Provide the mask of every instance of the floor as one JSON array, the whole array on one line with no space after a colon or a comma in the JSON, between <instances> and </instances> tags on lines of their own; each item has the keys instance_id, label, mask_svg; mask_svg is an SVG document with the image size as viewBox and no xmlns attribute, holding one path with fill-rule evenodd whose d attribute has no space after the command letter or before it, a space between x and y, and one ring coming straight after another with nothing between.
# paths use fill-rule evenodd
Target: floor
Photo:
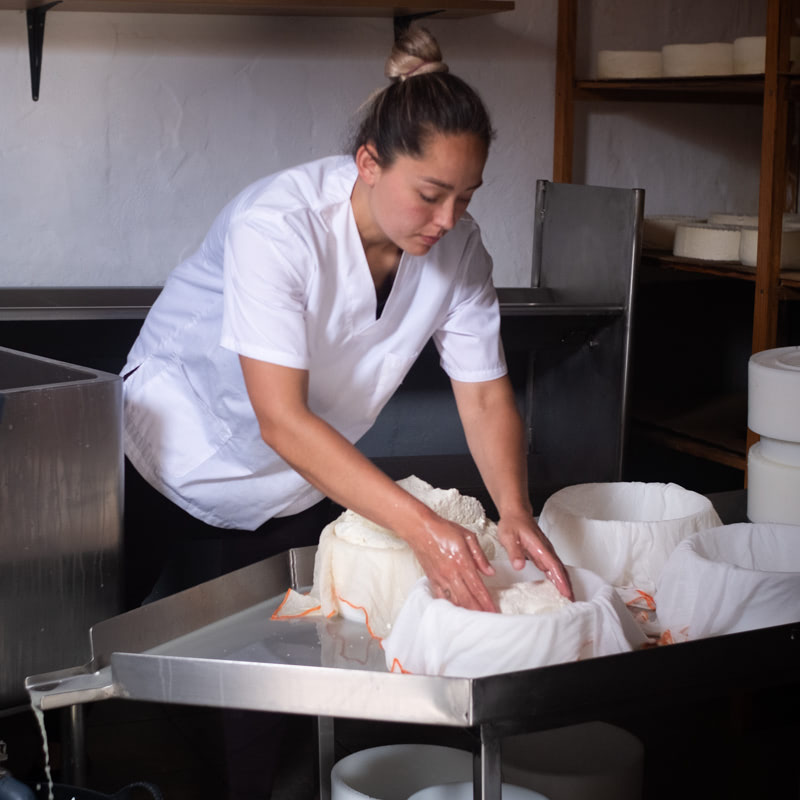
<instances>
[{"instance_id":1,"label":"floor","mask_svg":"<svg viewBox=\"0 0 800 800\"><path fill-rule=\"evenodd\" d=\"M733 798L800 799L800 683L792 687L698 700L641 709L621 709L605 720L622 726L639 737L645 745L645 768L642 800ZM233 794L227 791L220 710L112 700L85 707L87 773L85 785L107 797L132 782L149 781L159 788L165 800L219 800L262 797L258 792ZM314 729L310 717L291 717L276 749L278 769L274 795L275 800L313 800L316 796ZM427 727L337 721L337 758L364 747L402 741L437 742L468 749L477 742L471 732ZM34 782L43 778L43 757L37 726L29 712L0 718L0 738L8 743L10 771L19 778ZM61 712L48 712L46 721L55 782L61 781L63 751L60 732ZM258 740L258 730L251 746L263 756L249 761L257 764L274 748ZM101 794L65 794L66 800L95 800ZM145 791L128 794L127 800L153 797Z\"/></svg>"}]
</instances>

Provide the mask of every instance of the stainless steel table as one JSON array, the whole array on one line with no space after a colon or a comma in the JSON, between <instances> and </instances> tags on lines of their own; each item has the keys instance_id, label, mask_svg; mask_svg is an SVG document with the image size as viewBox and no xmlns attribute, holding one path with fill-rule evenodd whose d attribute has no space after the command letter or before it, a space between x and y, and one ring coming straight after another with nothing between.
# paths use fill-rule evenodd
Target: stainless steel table
<instances>
[{"instance_id":1,"label":"stainless steel table","mask_svg":"<svg viewBox=\"0 0 800 800\"><path fill-rule=\"evenodd\" d=\"M330 798L330 770L333 764L332 720L337 717L475 728L480 742L475 751L475 797L484 800L500 800L500 743L504 735L591 719L617 704L647 701L656 695L717 692L727 687L795 684L800 671L800 623L508 674L472 679L391 674L386 669L381 648L359 624L340 619L270 620L287 587L303 588L311 584L315 547L288 552L98 624L91 629L92 660L86 665L27 679L33 700L45 710L112 698L305 714L319 717L321 798Z\"/></svg>"}]
</instances>

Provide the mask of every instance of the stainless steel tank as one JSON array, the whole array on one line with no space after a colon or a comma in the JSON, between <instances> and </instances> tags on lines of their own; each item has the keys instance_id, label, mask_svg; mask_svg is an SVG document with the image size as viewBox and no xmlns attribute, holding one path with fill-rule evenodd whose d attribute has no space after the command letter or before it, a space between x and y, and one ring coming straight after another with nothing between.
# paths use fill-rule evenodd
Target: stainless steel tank
<instances>
[{"instance_id":1,"label":"stainless steel tank","mask_svg":"<svg viewBox=\"0 0 800 800\"><path fill-rule=\"evenodd\" d=\"M123 507L122 388L120 377L0 347L0 709L10 709L28 702L23 680L29 675L55 669L66 663L85 663L91 659L86 633L93 624L121 612L122 511Z\"/></svg>"}]
</instances>

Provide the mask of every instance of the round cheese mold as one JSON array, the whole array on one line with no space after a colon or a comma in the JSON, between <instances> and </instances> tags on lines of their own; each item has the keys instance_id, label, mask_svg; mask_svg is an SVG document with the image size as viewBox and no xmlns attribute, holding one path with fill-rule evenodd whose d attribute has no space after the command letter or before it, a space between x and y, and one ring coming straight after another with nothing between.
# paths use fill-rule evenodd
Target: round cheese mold
<instances>
[{"instance_id":1,"label":"round cheese mold","mask_svg":"<svg viewBox=\"0 0 800 800\"><path fill-rule=\"evenodd\" d=\"M665 567L655 599L659 624L676 641L714 636L790 623L800 619L800 527L787 525L739 523L699 532L680 543Z\"/></svg>"},{"instance_id":2,"label":"round cheese mold","mask_svg":"<svg viewBox=\"0 0 800 800\"><path fill-rule=\"evenodd\" d=\"M800 345L762 351L751 355L748 364L748 426L753 432L772 439L791 442L800 442L800 357Z\"/></svg>"},{"instance_id":3,"label":"round cheese mold","mask_svg":"<svg viewBox=\"0 0 800 800\"><path fill-rule=\"evenodd\" d=\"M747 491L747 517L751 522L762 523L780 523L800 525L800 467L774 461L766 457L763 442L757 442L748 450L747 469L748 482Z\"/></svg>"},{"instance_id":4,"label":"round cheese mold","mask_svg":"<svg viewBox=\"0 0 800 800\"><path fill-rule=\"evenodd\" d=\"M665 45L662 49L662 69L664 77L696 77L734 74L733 43L713 42L700 44L679 44Z\"/></svg>"},{"instance_id":5,"label":"round cheese mold","mask_svg":"<svg viewBox=\"0 0 800 800\"><path fill-rule=\"evenodd\" d=\"M648 593L653 592L664 564L678 542L699 530L722 524L709 499L675 484L632 482L578 484L561 489L546 499L538 521L564 563L591 570L613 586L629 586Z\"/></svg>"},{"instance_id":6,"label":"round cheese mold","mask_svg":"<svg viewBox=\"0 0 800 800\"><path fill-rule=\"evenodd\" d=\"M410 546L392 532L348 509L322 530L316 556L311 596L318 598L323 616L338 614L347 619L366 624L372 637L383 638L388 634L412 587L425 574ZM476 498L460 494L456 489L438 489L413 475L396 482L404 489L441 516L472 531L489 560L502 558L505 552L499 542L495 523L487 518L483 506Z\"/></svg>"},{"instance_id":7,"label":"round cheese mold","mask_svg":"<svg viewBox=\"0 0 800 800\"><path fill-rule=\"evenodd\" d=\"M472 678L516 671L638 649L646 642L646 636L616 591L597 575L588 570L567 566L575 601L558 604L548 611L540 607L540 613L530 613L530 603L526 612L497 614L460 608L446 600L434 598L427 577L415 584L397 618L389 636L382 641L387 668L393 672ZM514 583L543 581L545 575L529 562L520 570L514 570L509 561L493 561L495 574L484 579L489 591L508 588Z\"/></svg>"}]
</instances>

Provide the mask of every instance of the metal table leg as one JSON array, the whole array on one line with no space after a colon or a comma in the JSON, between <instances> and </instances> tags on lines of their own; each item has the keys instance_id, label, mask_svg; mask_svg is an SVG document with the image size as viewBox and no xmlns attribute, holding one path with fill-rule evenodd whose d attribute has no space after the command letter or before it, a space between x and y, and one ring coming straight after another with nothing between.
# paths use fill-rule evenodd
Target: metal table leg
<instances>
[{"instance_id":1,"label":"metal table leg","mask_svg":"<svg viewBox=\"0 0 800 800\"><path fill-rule=\"evenodd\" d=\"M62 723L64 735L63 768L66 783L81 787L85 785L86 775L85 726L85 709L83 704L77 704L62 709Z\"/></svg>"},{"instance_id":2,"label":"metal table leg","mask_svg":"<svg viewBox=\"0 0 800 800\"><path fill-rule=\"evenodd\" d=\"M493 725L480 725L480 736L481 742L479 751L475 754L473 762L473 792L474 800L501 800L501 753L500 738Z\"/></svg>"},{"instance_id":3,"label":"metal table leg","mask_svg":"<svg viewBox=\"0 0 800 800\"><path fill-rule=\"evenodd\" d=\"M319 780L319 800L331 800L331 771L333 767L335 757L334 718L319 716L318 721L318 758Z\"/></svg>"}]
</instances>

